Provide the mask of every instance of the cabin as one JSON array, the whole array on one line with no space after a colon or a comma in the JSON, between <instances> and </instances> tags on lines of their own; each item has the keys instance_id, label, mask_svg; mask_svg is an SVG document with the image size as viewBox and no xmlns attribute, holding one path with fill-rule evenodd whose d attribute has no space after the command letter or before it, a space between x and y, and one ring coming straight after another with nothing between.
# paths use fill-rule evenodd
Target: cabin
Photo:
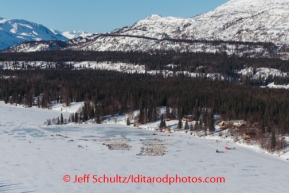
<instances>
[{"instance_id":1,"label":"cabin","mask_svg":"<svg viewBox=\"0 0 289 193\"><path fill-rule=\"evenodd\" d=\"M239 127L246 124L247 123L243 120L231 120L232 124L235 126Z\"/></svg>"},{"instance_id":2,"label":"cabin","mask_svg":"<svg viewBox=\"0 0 289 193\"><path fill-rule=\"evenodd\" d=\"M250 139L255 138L257 134L256 133L255 131L247 131L243 133L243 137L245 141L246 140Z\"/></svg>"},{"instance_id":3,"label":"cabin","mask_svg":"<svg viewBox=\"0 0 289 193\"><path fill-rule=\"evenodd\" d=\"M223 121L222 121L219 123L220 129L226 129L227 128L227 124Z\"/></svg>"},{"instance_id":4,"label":"cabin","mask_svg":"<svg viewBox=\"0 0 289 193\"><path fill-rule=\"evenodd\" d=\"M194 121L194 116L192 115L185 115L182 119L182 121L185 121L190 122Z\"/></svg>"},{"instance_id":5,"label":"cabin","mask_svg":"<svg viewBox=\"0 0 289 193\"><path fill-rule=\"evenodd\" d=\"M176 120L177 119L175 115L170 114L168 115L167 115L165 120L167 121Z\"/></svg>"},{"instance_id":6,"label":"cabin","mask_svg":"<svg viewBox=\"0 0 289 193\"><path fill-rule=\"evenodd\" d=\"M246 126L246 122L243 120L231 120L229 121L222 121L219 123L220 129L225 129L229 128L233 126L238 127L236 128L244 127Z\"/></svg>"}]
</instances>

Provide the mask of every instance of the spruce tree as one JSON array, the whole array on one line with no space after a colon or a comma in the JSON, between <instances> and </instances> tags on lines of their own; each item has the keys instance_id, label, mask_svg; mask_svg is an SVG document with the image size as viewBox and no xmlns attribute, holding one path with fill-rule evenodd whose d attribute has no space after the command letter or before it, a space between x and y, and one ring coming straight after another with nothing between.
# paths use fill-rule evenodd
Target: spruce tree
<instances>
[{"instance_id":1,"label":"spruce tree","mask_svg":"<svg viewBox=\"0 0 289 193\"><path fill-rule=\"evenodd\" d=\"M95 113L94 108L91 108L90 117L89 118L91 119L95 117Z\"/></svg>"},{"instance_id":2,"label":"spruce tree","mask_svg":"<svg viewBox=\"0 0 289 193\"><path fill-rule=\"evenodd\" d=\"M75 123L78 123L78 113L76 111L74 118L75 116Z\"/></svg>"},{"instance_id":3,"label":"spruce tree","mask_svg":"<svg viewBox=\"0 0 289 193\"><path fill-rule=\"evenodd\" d=\"M96 122L97 124L101 124L101 122L99 114L97 114L96 117Z\"/></svg>"},{"instance_id":4,"label":"spruce tree","mask_svg":"<svg viewBox=\"0 0 289 193\"><path fill-rule=\"evenodd\" d=\"M86 121L88 120L88 104L86 103L84 103L84 107L82 109L83 116L83 120Z\"/></svg>"},{"instance_id":5,"label":"spruce tree","mask_svg":"<svg viewBox=\"0 0 289 193\"><path fill-rule=\"evenodd\" d=\"M147 108L144 109L143 123L144 124L148 123L147 122L148 117L147 119L148 112L147 114Z\"/></svg>"},{"instance_id":6,"label":"spruce tree","mask_svg":"<svg viewBox=\"0 0 289 193\"><path fill-rule=\"evenodd\" d=\"M265 133L265 128L264 121L263 118L260 122L260 128L263 134Z\"/></svg>"},{"instance_id":7,"label":"spruce tree","mask_svg":"<svg viewBox=\"0 0 289 193\"><path fill-rule=\"evenodd\" d=\"M199 124L202 129L203 126L203 122L201 118L199 120Z\"/></svg>"},{"instance_id":8,"label":"spruce tree","mask_svg":"<svg viewBox=\"0 0 289 193\"><path fill-rule=\"evenodd\" d=\"M186 119L185 126L185 130L189 130L189 126L187 121Z\"/></svg>"},{"instance_id":9,"label":"spruce tree","mask_svg":"<svg viewBox=\"0 0 289 193\"><path fill-rule=\"evenodd\" d=\"M161 117L160 126L158 127L163 128L167 127L166 126L166 124L162 113Z\"/></svg>"},{"instance_id":10,"label":"spruce tree","mask_svg":"<svg viewBox=\"0 0 289 193\"><path fill-rule=\"evenodd\" d=\"M127 126L131 125L130 124L130 120L128 116L127 121Z\"/></svg>"},{"instance_id":11,"label":"spruce tree","mask_svg":"<svg viewBox=\"0 0 289 193\"><path fill-rule=\"evenodd\" d=\"M61 112L60 121L61 126L64 122L63 121L63 116Z\"/></svg>"},{"instance_id":12,"label":"spruce tree","mask_svg":"<svg viewBox=\"0 0 289 193\"><path fill-rule=\"evenodd\" d=\"M214 116L213 112L211 112L209 120L209 130L210 132L214 132L215 131L214 120Z\"/></svg>"},{"instance_id":13,"label":"spruce tree","mask_svg":"<svg viewBox=\"0 0 289 193\"><path fill-rule=\"evenodd\" d=\"M46 106L44 95L42 97L42 105L41 103L42 108L45 108Z\"/></svg>"},{"instance_id":14,"label":"spruce tree","mask_svg":"<svg viewBox=\"0 0 289 193\"><path fill-rule=\"evenodd\" d=\"M139 118L138 122L141 124L145 123L144 122L144 117L145 119L144 113L145 115L144 108L141 107L140 109Z\"/></svg>"},{"instance_id":15,"label":"spruce tree","mask_svg":"<svg viewBox=\"0 0 289 193\"><path fill-rule=\"evenodd\" d=\"M170 110L168 106L166 106L166 115L168 118L169 113L170 115Z\"/></svg>"},{"instance_id":16,"label":"spruce tree","mask_svg":"<svg viewBox=\"0 0 289 193\"><path fill-rule=\"evenodd\" d=\"M178 126L179 129L183 128L182 127L182 121L183 120L179 119Z\"/></svg>"},{"instance_id":17,"label":"spruce tree","mask_svg":"<svg viewBox=\"0 0 289 193\"><path fill-rule=\"evenodd\" d=\"M198 109L198 107L196 107L195 110L194 114L196 122L197 121L199 121L200 113Z\"/></svg>"}]
</instances>

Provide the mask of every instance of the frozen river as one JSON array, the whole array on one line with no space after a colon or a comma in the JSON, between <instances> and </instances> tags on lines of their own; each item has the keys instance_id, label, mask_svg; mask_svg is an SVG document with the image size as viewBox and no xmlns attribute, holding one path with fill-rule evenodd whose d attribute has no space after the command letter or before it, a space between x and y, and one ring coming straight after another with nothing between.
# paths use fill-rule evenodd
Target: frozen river
<instances>
[{"instance_id":1,"label":"frozen river","mask_svg":"<svg viewBox=\"0 0 289 193\"><path fill-rule=\"evenodd\" d=\"M43 122L48 118L59 116L59 112L39 109L29 109L6 105L0 102L0 192L93 192L223 192L287 192L289 179L289 162L264 154L223 141L216 142L216 140L202 139L176 133L169 134L159 133L152 135L153 132L115 124L89 125L71 125L42 127ZM139 175L154 177L176 176L213 177L225 177L226 183L174 183L170 185L166 183L93 183L93 175L104 176L135 176ZM149 139L160 140L166 151L165 156L137 156L144 145L141 139L145 140ZM124 139L130 150L110 150L103 143L113 143L105 140ZM237 148L228 152L223 148L227 145ZM69 182L64 182L65 174L71 177ZM81 182L73 183L76 175ZM216 149L222 150L224 153L215 153Z\"/></svg>"}]
</instances>

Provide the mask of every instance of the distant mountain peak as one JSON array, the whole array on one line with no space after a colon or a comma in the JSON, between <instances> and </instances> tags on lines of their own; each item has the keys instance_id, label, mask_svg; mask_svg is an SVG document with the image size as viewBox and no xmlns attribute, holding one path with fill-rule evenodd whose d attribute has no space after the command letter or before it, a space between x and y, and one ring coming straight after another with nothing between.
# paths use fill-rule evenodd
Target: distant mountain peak
<instances>
[{"instance_id":1,"label":"distant mountain peak","mask_svg":"<svg viewBox=\"0 0 289 193\"><path fill-rule=\"evenodd\" d=\"M21 43L29 41L53 40L60 40L64 41L68 39L61 34L57 34L53 32L46 27L40 24L21 19L10 19L0 18L0 50L5 49L9 47L14 46Z\"/></svg>"},{"instance_id":2,"label":"distant mountain peak","mask_svg":"<svg viewBox=\"0 0 289 193\"><path fill-rule=\"evenodd\" d=\"M163 17L157 14L153 14L148 17L144 19L146 20L157 20L162 18Z\"/></svg>"},{"instance_id":3,"label":"distant mountain peak","mask_svg":"<svg viewBox=\"0 0 289 193\"><path fill-rule=\"evenodd\" d=\"M68 31L62 32L62 35L68 38L68 39L72 39L80 37L85 38L92 35L92 33L81 31L83 30L75 30L73 31Z\"/></svg>"}]
</instances>

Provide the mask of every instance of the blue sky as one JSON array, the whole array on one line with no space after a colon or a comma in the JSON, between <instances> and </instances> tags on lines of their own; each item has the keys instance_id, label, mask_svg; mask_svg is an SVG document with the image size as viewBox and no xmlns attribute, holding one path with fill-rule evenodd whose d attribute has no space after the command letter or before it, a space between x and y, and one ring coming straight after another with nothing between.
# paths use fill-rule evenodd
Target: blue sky
<instances>
[{"instance_id":1,"label":"blue sky","mask_svg":"<svg viewBox=\"0 0 289 193\"><path fill-rule=\"evenodd\" d=\"M132 25L132 24L141 19L143 19L152 14L158 14L162 16L191 17L211 10L228 1L229 0L0 0L0 17L11 19L23 19L44 25L50 28L62 31L82 30L94 33L96 32L101 33L112 31L114 29Z\"/></svg>"}]
</instances>

